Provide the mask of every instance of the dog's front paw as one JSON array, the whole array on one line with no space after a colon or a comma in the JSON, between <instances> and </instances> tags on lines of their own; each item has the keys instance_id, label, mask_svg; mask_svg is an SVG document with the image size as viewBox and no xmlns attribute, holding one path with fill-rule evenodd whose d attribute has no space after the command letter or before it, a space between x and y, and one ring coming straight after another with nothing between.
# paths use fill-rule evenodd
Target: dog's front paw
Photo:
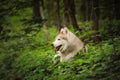
<instances>
[{"instance_id":1,"label":"dog's front paw","mask_svg":"<svg viewBox=\"0 0 120 80\"><path fill-rule=\"evenodd\" d=\"M56 63L60 62L60 56L58 55L54 55L53 60L54 63Z\"/></svg>"}]
</instances>

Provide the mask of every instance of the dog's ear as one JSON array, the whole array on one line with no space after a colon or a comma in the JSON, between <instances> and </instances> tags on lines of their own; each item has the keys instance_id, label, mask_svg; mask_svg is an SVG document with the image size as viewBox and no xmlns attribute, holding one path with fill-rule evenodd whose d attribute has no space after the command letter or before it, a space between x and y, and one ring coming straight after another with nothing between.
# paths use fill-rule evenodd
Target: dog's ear
<instances>
[{"instance_id":1,"label":"dog's ear","mask_svg":"<svg viewBox=\"0 0 120 80\"><path fill-rule=\"evenodd\" d=\"M64 30L68 31L68 28L66 27L64 27Z\"/></svg>"},{"instance_id":2,"label":"dog's ear","mask_svg":"<svg viewBox=\"0 0 120 80\"><path fill-rule=\"evenodd\" d=\"M62 28L61 28L60 32L64 34L67 34L68 32L68 28L66 27Z\"/></svg>"}]
</instances>

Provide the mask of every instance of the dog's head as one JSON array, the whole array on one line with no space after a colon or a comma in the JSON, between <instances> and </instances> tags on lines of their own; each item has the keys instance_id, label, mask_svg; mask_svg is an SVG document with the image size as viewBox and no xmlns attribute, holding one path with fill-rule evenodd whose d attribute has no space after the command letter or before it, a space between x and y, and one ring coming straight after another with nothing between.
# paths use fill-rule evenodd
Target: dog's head
<instances>
[{"instance_id":1,"label":"dog's head","mask_svg":"<svg viewBox=\"0 0 120 80\"><path fill-rule=\"evenodd\" d=\"M57 52L58 51L63 52L67 49L68 45L67 35L68 33L68 29L66 28L62 28L59 33L56 37L54 42L51 44L54 46Z\"/></svg>"}]
</instances>

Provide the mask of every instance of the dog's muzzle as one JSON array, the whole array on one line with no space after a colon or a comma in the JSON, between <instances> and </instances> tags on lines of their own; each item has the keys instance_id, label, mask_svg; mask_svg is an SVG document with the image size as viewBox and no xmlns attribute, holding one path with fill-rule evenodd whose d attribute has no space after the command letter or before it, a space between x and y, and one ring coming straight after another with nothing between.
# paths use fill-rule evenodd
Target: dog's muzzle
<instances>
[{"instance_id":1,"label":"dog's muzzle","mask_svg":"<svg viewBox=\"0 0 120 80\"><path fill-rule=\"evenodd\" d=\"M53 43L52 42L51 46L56 48L55 49L57 51L59 51L62 46L63 45L61 45L55 47Z\"/></svg>"}]
</instances>

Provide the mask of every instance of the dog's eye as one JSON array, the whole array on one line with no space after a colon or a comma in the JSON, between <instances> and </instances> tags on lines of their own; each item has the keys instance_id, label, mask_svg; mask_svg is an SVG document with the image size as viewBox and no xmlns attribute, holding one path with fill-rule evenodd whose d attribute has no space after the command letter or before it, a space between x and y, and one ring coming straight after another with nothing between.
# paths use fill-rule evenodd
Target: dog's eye
<instances>
[{"instance_id":1,"label":"dog's eye","mask_svg":"<svg viewBox=\"0 0 120 80\"><path fill-rule=\"evenodd\" d=\"M59 38L58 40L60 40Z\"/></svg>"}]
</instances>

